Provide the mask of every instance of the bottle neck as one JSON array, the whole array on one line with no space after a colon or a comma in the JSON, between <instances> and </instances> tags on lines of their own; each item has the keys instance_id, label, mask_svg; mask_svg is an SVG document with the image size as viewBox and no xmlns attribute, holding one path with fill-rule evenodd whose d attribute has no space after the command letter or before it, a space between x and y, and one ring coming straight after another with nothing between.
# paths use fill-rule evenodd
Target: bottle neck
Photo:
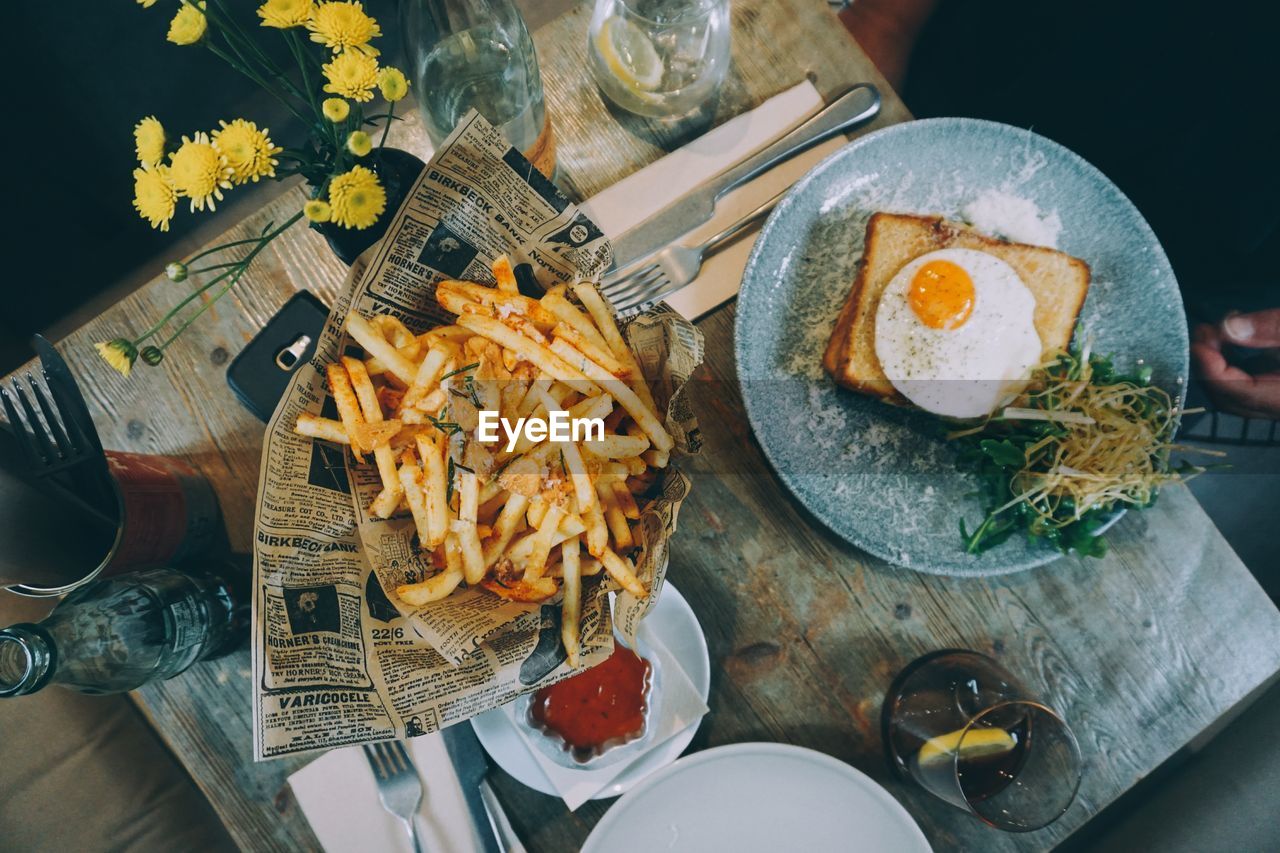
<instances>
[{"instance_id":1,"label":"bottle neck","mask_svg":"<svg viewBox=\"0 0 1280 853\"><path fill-rule=\"evenodd\" d=\"M19 696L32 693L44 687L51 679L56 668L56 647L47 633L37 625L23 623L0 631L0 697Z\"/></svg>"}]
</instances>

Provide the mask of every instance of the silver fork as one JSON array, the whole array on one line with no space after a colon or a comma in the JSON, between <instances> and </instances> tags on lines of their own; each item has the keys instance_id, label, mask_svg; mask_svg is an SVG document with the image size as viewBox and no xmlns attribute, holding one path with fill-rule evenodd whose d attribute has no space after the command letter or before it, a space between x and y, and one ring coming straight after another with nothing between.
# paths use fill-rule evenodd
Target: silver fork
<instances>
[{"instance_id":1,"label":"silver fork","mask_svg":"<svg viewBox=\"0 0 1280 853\"><path fill-rule=\"evenodd\" d=\"M601 279L601 291L619 315L635 313L692 282L699 274L704 258L731 241L756 222L766 216L788 190L784 190L698 246L672 245L626 269L613 272Z\"/></svg>"},{"instance_id":2,"label":"silver fork","mask_svg":"<svg viewBox=\"0 0 1280 853\"><path fill-rule=\"evenodd\" d=\"M107 476L104 468L90 476L80 476L78 488L67 488L53 476L65 472L69 477L72 469L104 466L100 451L95 452L90 440L79 426L59 408L47 389L29 373L25 377L29 392L25 392L18 377L12 378L9 387L0 387L0 406L23 459L31 476L57 493L60 498L76 505L89 514L92 520L108 528L114 527L117 522L97 501L88 500L81 494L92 493L102 486L101 480Z\"/></svg>"},{"instance_id":3,"label":"silver fork","mask_svg":"<svg viewBox=\"0 0 1280 853\"><path fill-rule=\"evenodd\" d=\"M24 456L33 474L40 476L51 474L79 464L87 460L91 455L83 436L68 428L55 414L57 407L47 390L28 373L25 377L30 393L25 392L17 376L12 379L9 387L0 388L0 397L6 417L15 436L19 441ZM33 396L41 414L30 401Z\"/></svg>"},{"instance_id":4,"label":"silver fork","mask_svg":"<svg viewBox=\"0 0 1280 853\"><path fill-rule=\"evenodd\" d=\"M363 745L363 750L376 778L380 800L386 811L399 819L406 827L415 853L423 853L414 819L423 799L422 785L415 767L400 740Z\"/></svg>"}]
</instances>

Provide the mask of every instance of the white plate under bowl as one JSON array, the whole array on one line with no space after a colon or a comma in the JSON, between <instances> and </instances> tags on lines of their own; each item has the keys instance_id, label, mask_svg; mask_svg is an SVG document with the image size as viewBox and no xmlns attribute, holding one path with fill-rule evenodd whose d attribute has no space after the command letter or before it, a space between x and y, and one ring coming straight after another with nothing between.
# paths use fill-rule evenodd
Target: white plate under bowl
<instances>
[{"instance_id":1,"label":"white plate under bowl","mask_svg":"<svg viewBox=\"0 0 1280 853\"><path fill-rule=\"evenodd\" d=\"M683 758L643 782L614 805L599 822L583 846L583 853L732 850L736 853L775 853L782 850L825 851L890 851L894 853L931 853L926 837L903 807L885 790L860 771L823 753L790 745L770 743L740 743L706 750Z\"/></svg>"},{"instance_id":2,"label":"white plate under bowl","mask_svg":"<svg viewBox=\"0 0 1280 853\"><path fill-rule=\"evenodd\" d=\"M669 579L664 585L657 604L641 623L638 639L645 642L649 636L655 636L678 661L705 703L709 694L710 680L709 657L704 635L695 614ZM545 794L557 796L555 789L537 764L513 723L501 707L472 718L471 723L481 743L492 759L505 771L523 784ZM698 727L695 723L646 751L592 799L603 799L620 796L650 774L672 763L690 743ZM585 774L603 771L581 770Z\"/></svg>"}]
</instances>

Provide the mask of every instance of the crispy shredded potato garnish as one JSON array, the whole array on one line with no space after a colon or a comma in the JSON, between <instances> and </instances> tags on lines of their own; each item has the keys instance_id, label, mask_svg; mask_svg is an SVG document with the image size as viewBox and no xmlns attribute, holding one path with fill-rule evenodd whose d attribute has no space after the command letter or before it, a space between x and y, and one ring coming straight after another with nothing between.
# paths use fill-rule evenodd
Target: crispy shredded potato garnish
<instances>
[{"instance_id":1,"label":"crispy shredded potato garnish","mask_svg":"<svg viewBox=\"0 0 1280 853\"><path fill-rule=\"evenodd\" d=\"M968 552L975 554L999 543L1018 528L1050 540L1062 550L1098 556L1105 552L1105 542L1095 534L1105 515L1120 506L1142 508L1154 502L1161 486L1186 480L1203 469L1188 465L1170 468L1170 452L1181 448L1173 443L1182 412L1166 391L1150 384L1149 368L1130 375L1117 375L1108 358L1090 355L1087 348L1082 352L1056 351L1034 372L1029 386L1015 402L976 427L950 433L947 437L964 441L962 459L977 471L987 490L990 511L973 535L960 523Z\"/></svg>"}]
</instances>

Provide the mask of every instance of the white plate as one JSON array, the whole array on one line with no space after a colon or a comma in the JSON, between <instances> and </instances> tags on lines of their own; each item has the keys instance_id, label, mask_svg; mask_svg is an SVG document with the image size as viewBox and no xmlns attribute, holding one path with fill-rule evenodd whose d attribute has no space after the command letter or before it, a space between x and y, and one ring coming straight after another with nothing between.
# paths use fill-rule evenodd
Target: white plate
<instances>
[{"instance_id":1,"label":"white plate","mask_svg":"<svg viewBox=\"0 0 1280 853\"><path fill-rule=\"evenodd\" d=\"M603 817L586 841L582 853L731 850L737 853L789 851L891 851L895 853L930 853L929 842L907 812L888 792L858 770L823 753L785 744L741 743L709 749L684 758L646 780L618 802Z\"/></svg>"},{"instance_id":2,"label":"white plate","mask_svg":"<svg viewBox=\"0 0 1280 853\"><path fill-rule=\"evenodd\" d=\"M709 656L703 632L693 611L669 579L664 586L657 604L642 622L637 638L644 642L649 634L658 637L680 664L705 703L709 694L710 680ZM506 772L525 785L545 794L557 796L555 789L535 761L511 720L498 708L472 718L471 723L481 743L494 761ZM655 771L672 763L690 743L698 727L695 723L647 751L592 798L601 799L620 796ZM601 771L582 770L584 774Z\"/></svg>"}]
</instances>

